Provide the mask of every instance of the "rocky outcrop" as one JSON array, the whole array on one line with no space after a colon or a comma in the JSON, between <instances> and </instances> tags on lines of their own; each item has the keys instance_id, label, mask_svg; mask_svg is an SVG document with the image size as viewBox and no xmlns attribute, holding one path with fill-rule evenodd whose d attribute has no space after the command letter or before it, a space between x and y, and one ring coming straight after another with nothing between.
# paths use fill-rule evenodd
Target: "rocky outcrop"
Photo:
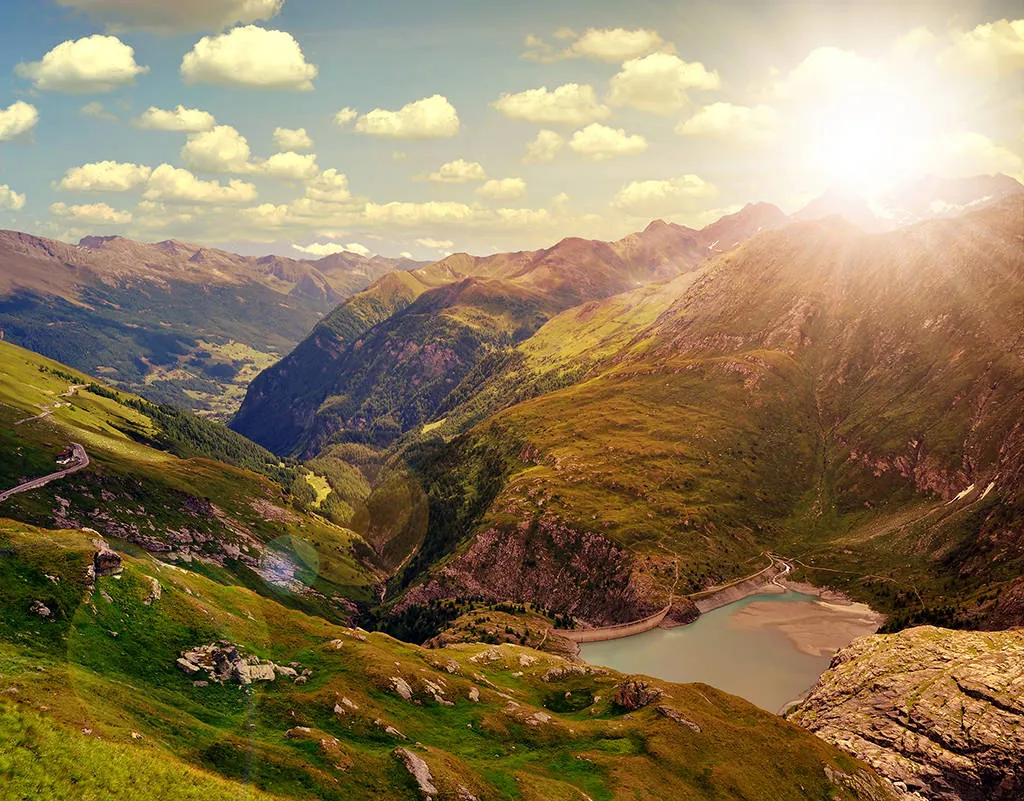
<instances>
[{"instance_id":1,"label":"rocky outcrop","mask_svg":"<svg viewBox=\"0 0 1024 801\"><path fill-rule=\"evenodd\" d=\"M649 685L646 681L631 678L626 680L618 687L614 700L615 705L626 710L636 710L646 706L661 698L662 691Z\"/></svg>"},{"instance_id":2,"label":"rocky outcrop","mask_svg":"<svg viewBox=\"0 0 1024 801\"><path fill-rule=\"evenodd\" d=\"M423 759L405 748L395 748L392 755L402 763L415 780L421 794L425 798L429 798L438 793L429 767Z\"/></svg>"},{"instance_id":3,"label":"rocky outcrop","mask_svg":"<svg viewBox=\"0 0 1024 801\"><path fill-rule=\"evenodd\" d=\"M235 682L245 686L257 681L275 681L278 676L293 677L293 683L305 683L312 672L305 668L300 676L296 668L302 666L292 662L292 667L284 667L243 652L235 645L224 640L218 643L198 646L183 652L176 662L177 667L188 676L194 676L205 673L208 679L218 683Z\"/></svg>"},{"instance_id":4,"label":"rocky outcrop","mask_svg":"<svg viewBox=\"0 0 1024 801\"><path fill-rule=\"evenodd\" d=\"M863 637L838 653L810 693L789 715L790 719L870 764L907 798L934 801L1013 801L1024 797L1024 629L1001 632L970 632L918 627L895 634Z\"/></svg>"}]
</instances>

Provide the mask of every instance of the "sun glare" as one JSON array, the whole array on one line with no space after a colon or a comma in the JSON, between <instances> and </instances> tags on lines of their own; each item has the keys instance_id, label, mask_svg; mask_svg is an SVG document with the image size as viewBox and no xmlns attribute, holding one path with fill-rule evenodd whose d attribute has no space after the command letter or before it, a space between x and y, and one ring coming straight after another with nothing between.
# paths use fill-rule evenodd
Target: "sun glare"
<instances>
[{"instance_id":1,"label":"sun glare","mask_svg":"<svg viewBox=\"0 0 1024 801\"><path fill-rule=\"evenodd\" d=\"M813 124L807 127L813 139L808 144L808 155L813 161L813 167L831 184L868 196L876 196L923 169L927 160L931 115L923 99L887 93L861 96L815 111Z\"/></svg>"}]
</instances>

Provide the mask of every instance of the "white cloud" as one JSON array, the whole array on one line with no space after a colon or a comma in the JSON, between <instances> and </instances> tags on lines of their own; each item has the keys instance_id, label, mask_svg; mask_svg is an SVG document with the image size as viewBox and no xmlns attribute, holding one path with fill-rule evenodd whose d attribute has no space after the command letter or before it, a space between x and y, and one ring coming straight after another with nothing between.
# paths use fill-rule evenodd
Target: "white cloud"
<instances>
[{"instance_id":1,"label":"white cloud","mask_svg":"<svg viewBox=\"0 0 1024 801\"><path fill-rule=\"evenodd\" d=\"M611 79L608 102L612 105L629 107L661 114L673 113L689 103L689 90L710 90L719 88L720 82L717 72L708 72L701 62L688 63L674 55L666 53L655 53L648 56L627 61L620 72Z\"/></svg>"},{"instance_id":2,"label":"white cloud","mask_svg":"<svg viewBox=\"0 0 1024 801\"><path fill-rule=\"evenodd\" d=\"M236 28L224 34L203 37L183 59L181 66L181 74L186 83L212 83L254 88L311 91L318 72L317 66L307 63L298 42L288 33L249 25Z\"/></svg>"},{"instance_id":3,"label":"white cloud","mask_svg":"<svg viewBox=\"0 0 1024 801\"><path fill-rule=\"evenodd\" d=\"M304 155L289 151L275 154L259 165L259 171L271 177L283 180L305 181L315 179L320 172L316 160L316 154L308 154Z\"/></svg>"},{"instance_id":4,"label":"white cloud","mask_svg":"<svg viewBox=\"0 0 1024 801\"><path fill-rule=\"evenodd\" d=\"M193 108L186 108L179 104L175 110L165 110L151 106L132 123L138 128L148 130L195 133L212 130L216 125L215 117L208 112Z\"/></svg>"},{"instance_id":5,"label":"white cloud","mask_svg":"<svg viewBox=\"0 0 1024 801\"><path fill-rule=\"evenodd\" d=\"M504 93L492 105L506 117L543 125L579 126L609 117L611 113L610 109L599 102L592 86L568 83L549 91L546 86L513 94Z\"/></svg>"},{"instance_id":6,"label":"white cloud","mask_svg":"<svg viewBox=\"0 0 1024 801\"><path fill-rule=\"evenodd\" d=\"M489 180L476 190L477 195L484 198L505 200L521 198L526 194L527 184L522 178L514 177L515 178L495 179Z\"/></svg>"},{"instance_id":7,"label":"white cloud","mask_svg":"<svg viewBox=\"0 0 1024 801\"><path fill-rule=\"evenodd\" d=\"M624 187L616 194L612 206L632 216L647 218L692 210L699 201L716 194L716 188L696 175L688 174L673 179L661 180L634 181Z\"/></svg>"},{"instance_id":8,"label":"white cloud","mask_svg":"<svg viewBox=\"0 0 1024 801\"><path fill-rule=\"evenodd\" d=\"M216 173L249 173L254 169L250 163L251 151L247 141L239 132L230 126L220 125L208 131L191 134L181 152L182 158L189 167L199 172Z\"/></svg>"},{"instance_id":9,"label":"white cloud","mask_svg":"<svg viewBox=\"0 0 1024 801\"><path fill-rule=\"evenodd\" d=\"M474 209L466 204L450 201L431 201L420 203L394 201L382 204L367 203L364 212L365 219L372 224L393 224L401 226L414 226L426 224L456 224L471 221L474 216Z\"/></svg>"},{"instance_id":10,"label":"white cloud","mask_svg":"<svg viewBox=\"0 0 1024 801\"><path fill-rule=\"evenodd\" d=\"M1009 75L1024 68L1024 19L1011 21L1003 19L980 25L967 32L954 31L952 45L939 57L944 64L956 70L984 77L996 78Z\"/></svg>"},{"instance_id":11,"label":"white cloud","mask_svg":"<svg viewBox=\"0 0 1024 801\"><path fill-rule=\"evenodd\" d=\"M105 106L99 101L93 101L86 104L79 109L79 114L86 117L107 121L117 121L118 117L106 110Z\"/></svg>"},{"instance_id":12,"label":"white cloud","mask_svg":"<svg viewBox=\"0 0 1024 801\"><path fill-rule=\"evenodd\" d=\"M122 225L132 222L132 213L125 211L119 211L104 203L68 206L64 203L60 202L51 204L49 208L52 214L58 217L92 225Z\"/></svg>"},{"instance_id":13,"label":"white cloud","mask_svg":"<svg viewBox=\"0 0 1024 801\"><path fill-rule=\"evenodd\" d=\"M11 189L8 185L2 184L0 187L0 210L5 211L17 211L22 209L26 203L26 198L24 194L20 194Z\"/></svg>"},{"instance_id":14,"label":"white cloud","mask_svg":"<svg viewBox=\"0 0 1024 801\"><path fill-rule=\"evenodd\" d=\"M284 4L284 0L172 0L72 0L56 0L59 5L70 7L100 19L109 20L114 28L121 29L135 28L165 33L218 30L236 23L250 23L269 19L278 14Z\"/></svg>"},{"instance_id":15,"label":"white cloud","mask_svg":"<svg viewBox=\"0 0 1024 801\"><path fill-rule=\"evenodd\" d=\"M693 116L676 126L676 133L687 136L718 138L747 142L760 142L773 138L780 124L780 116L773 108L763 105L751 107L735 105L727 102L718 102L700 108Z\"/></svg>"},{"instance_id":16,"label":"white cloud","mask_svg":"<svg viewBox=\"0 0 1024 801\"><path fill-rule=\"evenodd\" d=\"M5 109L0 109L0 141L8 141L24 134L34 128L38 122L39 118L38 110L33 106L22 101L17 101Z\"/></svg>"},{"instance_id":17,"label":"white cloud","mask_svg":"<svg viewBox=\"0 0 1024 801\"><path fill-rule=\"evenodd\" d=\"M352 253L365 257L370 255L372 251L359 243L351 243L344 245L333 243L311 243L310 245L304 246L293 244L292 247L300 252L319 257L345 252Z\"/></svg>"},{"instance_id":18,"label":"white cloud","mask_svg":"<svg viewBox=\"0 0 1024 801\"><path fill-rule=\"evenodd\" d=\"M110 160L88 163L68 169L56 188L66 191L89 192L126 192L145 184L153 171L150 167L133 163L122 163Z\"/></svg>"},{"instance_id":19,"label":"white cloud","mask_svg":"<svg viewBox=\"0 0 1024 801\"><path fill-rule=\"evenodd\" d=\"M117 37L97 34L73 41L69 40L58 45L44 55L40 62L21 62L15 66L15 72L20 76L32 80L36 89L74 94L108 92L120 87L132 84L136 76L149 72L149 67L138 65L135 61L133 48L120 41Z\"/></svg>"},{"instance_id":20,"label":"white cloud","mask_svg":"<svg viewBox=\"0 0 1024 801\"><path fill-rule=\"evenodd\" d=\"M454 243L452 240L440 240L429 237L416 239L417 244L423 247L433 249L445 251L449 250L453 247Z\"/></svg>"},{"instance_id":21,"label":"white cloud","mask_svg":"<svg viewBox=\"0 0 1024 801\"><path fill-rule=\"evenodd\" d=\"M306 198L315 201L330 203L342 203L351 199L347 176L339 173L336 169L332 168L324 171L318 176L307 182L305 192Z\"/></svg>"},{"instance_id":22,"label":"white cloud","mask_svg":"<svg viewBox=\"0 0 1024 801\"><path fill-rule=\"evenodd\" d=\"M614 63L645 56L657 51L672 49L656 31L647 29L626 30L622 28L608 29L597 29L591 28L578 38L572 30L564 29L557 32L555 37L563 40L576 39L572 44L560 51L533 35L527 37L525 43L527 50L523 55L524 59L546 62L551 62L569 58L589 58Z\"/></svg>"},{"instance_id":23,"label":"white cloud","mask_svg":"<svg viewBox=\"0 0 1024 801\"><path fill-rule=\"evenodd\" d=\"M334 121L337 126L343 129L353 122L358 116L358 112L352 108L346 107L340 110L335 114Z\"/></svg>"},{"instance_id":24,"label":"white cloud","mask_svg":"<svg viewBox=\"0 0 1024 801\"><path fill-rule=\"evenodd\" d=\"M407 251L403 251L398 255L402 258L410 260L413 260L414 257L412 253Z\"/></svg>"},{"instance_id":25,"label":"white cloud","mask_svg":"<svg viewBox=\"0 0 1024 801\"><path fill-rule=\"evenodd\" d=\"M429 175L426 180L443 183L463 183L487 180L484 168L478 162L468 162L461 158L444 164L435 172Z\"/></svg>"},{"instance_id":26,"label":"white cloud","mask_svg":"<svg viewBox=\"0 0 1024 801\"><path fill-rule=\"evenodd\" d=\"M565 139L556 132L547 129L543 129L538 132L536 139L527 144L526 154L522 162L529 164L551 163L565 145Z\"/></svg>"},{"instance_id":27,"label":"white cloud","mask_svg":"<svg viewBox=\"0 0 1024 801\"><path fill-rule=\"evenodd\" d=\"M305 128L291 129L281 127L277 127L272 134L276 145L282 151L299 151L312 149L313 145L313 141L307 133Z\"/></svg>"},{"instance_id":28,"label":"white cloud","mask_svg":"<svg viewBox=\"0 0 1024 801\"><path fill-rule=\"evenodd\" d=\"M386 110L378 108L360 117L356 123L356 132L388 138L409 139L446 138L456 136L460 127L460 121L456 110L446 97L436 94L430 97L410 103L397 111Z\"/></svg>"},{"instance_id":29,"label":"white cloud","mask_svg":"<svg viewBox=\"0 0 1024 801\"><path fill-rule=\"evenodd\" d=\"M583 157L596 161L604 161L619 156L637 154L646 150L648 146L646 139L639 135L629 135L622 129L614 129L598 123L592 124L574 133L569 143L569 148Z\"/></svg>"},{"instance_id":30,"label":"white cloud","mask_svg":"<svg viewBox=\"0 0 1024 801\"><path fill-rule=\"evenodd\" d=\"M153 171L147 182L144 196L147 200L168 203L177 203L224 204L253 202L258 198L255 185L232 178L226 186L216 181L200 180L187 170L166 164L162 164Z\"/></svg>"},{"instance_id":31,"label":"white cloud","mask_svg":"<svg viewBox=\"0 0 1024 801\"><path fill-rule=\"evenodd\" d=\"M803 61L774 84L773 91L777 97L788 99L819 95L839 97L849 93L859 93L878 86L884 81L884 69L880 62L865 58L853 52L833 47L819 47L809 53Z\"/></svg>"}]
</instances>

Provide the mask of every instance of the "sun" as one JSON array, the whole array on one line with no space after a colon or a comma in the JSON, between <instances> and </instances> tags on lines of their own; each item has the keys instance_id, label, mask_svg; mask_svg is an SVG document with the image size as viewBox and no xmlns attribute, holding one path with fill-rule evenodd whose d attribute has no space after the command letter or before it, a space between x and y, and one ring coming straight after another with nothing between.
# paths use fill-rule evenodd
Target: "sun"
<instances>
[{"instance_id":1,"label":"sun","mask_svg":"<svg viewBox=\"0 0 1024 801\"><path fill-rule=\"evenodd\" d=\"M925 98L892 91L882 91L855 95L826 105L813 112L807 130L810 137L807 154L812 161L812 168L824 177L828 183L867 197L876 197L921 171L927 159L932 128L933 116Z\"/></svg>"}]
</instances>

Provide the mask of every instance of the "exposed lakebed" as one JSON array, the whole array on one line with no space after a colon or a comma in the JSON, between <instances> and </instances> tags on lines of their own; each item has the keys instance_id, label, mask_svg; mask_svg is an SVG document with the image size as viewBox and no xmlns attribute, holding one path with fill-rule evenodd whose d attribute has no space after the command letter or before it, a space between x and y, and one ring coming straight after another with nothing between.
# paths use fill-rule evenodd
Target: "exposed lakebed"
<instances>
[{"instance_id":1,"label":"exposed lakebed","mask_svg":"<svg viewBox=\"0 0 1024 801\"><path fill-rule=\"evenodd\" d=\"M833 653L859 636L875 632L881 618L864 605L825 602L813 596L791 591L772 592L767 590L706 613L689 625L671 629L658 629L621 639L581 645L581 657L590 663L608 666L623 672L649 675L673 682L703 682L744 698L774 713L811 687L828 665Z\"/></svg>"}]
</instances>

